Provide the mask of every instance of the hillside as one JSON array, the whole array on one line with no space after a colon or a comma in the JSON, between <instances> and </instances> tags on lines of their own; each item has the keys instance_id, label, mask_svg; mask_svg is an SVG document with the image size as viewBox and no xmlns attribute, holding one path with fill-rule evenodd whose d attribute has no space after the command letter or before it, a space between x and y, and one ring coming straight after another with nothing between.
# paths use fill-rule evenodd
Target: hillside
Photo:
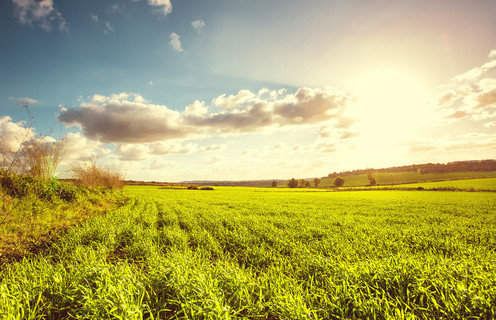
<instances>
[{"instance_id":1,"label":"hillside","mask_svg":"<svg viewBox=\"0 0 496 320\"><path fill-rule=\"evenodd\" d=\"M330 173L327 177L322 177L320 187L330 187L335 177L339 176L344 177L346 186L364 186L369 184L367 177L368 172L372 172L379 186L380 185L390 185L439 181L481 178L491 178L496 177L496 160L491 159L489 160L479 160L459 161L449 162L444 164L436 163L416 164L376 169L372 168ZM229 181L183 181L184 184L231 186L266 187L271 185L273 179L265 180ZM276 179L278 186L286 185L288 179ZM312 177L305 178L313 185ZM295 178L299 175L295 174Z\"/></svg>"}]
</instances>

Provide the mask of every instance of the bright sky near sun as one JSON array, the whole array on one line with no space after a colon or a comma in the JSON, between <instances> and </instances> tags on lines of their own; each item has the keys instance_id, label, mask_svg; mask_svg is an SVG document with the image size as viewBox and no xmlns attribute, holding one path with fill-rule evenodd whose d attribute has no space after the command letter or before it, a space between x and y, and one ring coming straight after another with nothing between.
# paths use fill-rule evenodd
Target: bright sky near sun
<instances>
[{"instance_id":1,"label":"bright sky near sun","mask_svg":"<svg viewBox=\"0 0 496 320\"><path fill-rule=\"evenodd\" d=\"M13 139L27 116L22 104L29 103L36 133L69 140L60 175L64 175L68 164L94 157L123 171L128 179L168 181L199 180L234 180L321 177L335 171L420 163L496 158L496 1L429 0L305 1L284 0L220 1L198 0L0 0L0 133L3 140Z\"/></svg>"}]
</instances>

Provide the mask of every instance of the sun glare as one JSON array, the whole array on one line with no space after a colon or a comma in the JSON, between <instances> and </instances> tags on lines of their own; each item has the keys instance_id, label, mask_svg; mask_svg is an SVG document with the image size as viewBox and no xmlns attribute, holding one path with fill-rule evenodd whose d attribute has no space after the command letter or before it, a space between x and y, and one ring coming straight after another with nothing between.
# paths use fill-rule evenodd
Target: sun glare
<instances>
[{"instance_id":1,"label":"sun glare","mask_svg":"<svg viewBox=\"0 0 496 320\"><path fill-rule=\"evenodd\" d=\"M389 68L381 68L367 72L355 82L354 94L356 98L354 107L350 111L351 116L358 120L356 129L360 132L359 143L362 154L368 154L369 165L380 165L387 162L404 161L400 147L405 140L416 139L430 119L427 103L428 93L424 85L411 73Z\"/></svg>"},{"instance_id":2,"label":"sun glare","mask_svg":"<svg viewBox=\"0 0 496 320\"><path fill-rule=\"evenodd\" d=\"M415 136L421 128L427 121L429 116L426 102L427 98L426 90L420 81L406 73L391 69L383 68L369 73L358 81L355 91L356 97L355 116L359 119L360 127L362 134L370 139L380 139L384 142L388 141L393 142L403 138Z\"/></svg>"}]
</instances>

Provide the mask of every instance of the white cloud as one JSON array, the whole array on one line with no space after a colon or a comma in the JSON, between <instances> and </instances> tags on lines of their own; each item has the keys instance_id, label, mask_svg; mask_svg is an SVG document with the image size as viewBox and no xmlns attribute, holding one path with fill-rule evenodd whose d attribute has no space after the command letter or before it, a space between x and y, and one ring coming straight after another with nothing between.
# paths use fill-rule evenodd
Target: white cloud
<instances>
[{"instance_id":1,"label":"white cloud","mask_svg":"<svg viewBox=\"0 0 496 320\"><path fill-rule=\"evenodd\" d=\"M108 34L114 31L115 28L114 25L107 21L105 23L104 33L107 34Z\"/></svg>"},{"instance_id":2,"label":"white cloud","mask_svg":"<svg viewBox=\"0 0 496 320\"><path fill-rule=\"evenodd\" d=\"M36 135L34 132L28 128L26 128L26 124L24 121L18 122L12 122L12 118L8 116L3 116L5 117L0 117L0 134L1 138L0 147L0 156L2 152L7 152L14 151L18 150L23 142L32 138Z\"/></svg>"},{"instance_id":3,"label":"white cloud","mask_svg":"<svg viewBox=\"0 0 496 320\"><path fill-rule=\"evenodd\" d=\"M90 140L80 133L69 133L63 138L65 141L65 148L63 158L65 160L76 160L85 161L103 156L111 152L109 149L103 148L103 144L97 141Z\"/></svg>"},{"instance_id":4,"label":"white cloud","mask_svg":"<svg viewBox=\"0 0 496 320\"><path fill-rule=\"evenodd\" d=\"M148 146L141 144L117 144L116 147L117 154L119 155L121 160L130 161L135 161L147 159L149 150Z\"/></svg>"},{"instance_id":5,"label":"white cloud","mask_svg":"<svg viewBox=\"0 0 496 320\"><path fill-rule=\"evenodd\" d=\"M496 59L491 61L487 62L481 66L472 69L462 74L458 75L453 78L453 80L458 81L469 81L477 79L479 77L493 68L496 67Z\"/></svg>"},{"instance_id":6,"label":"white cloud","mask_svg":"<svg viewBox=\"0 0 496 320\"><path fill-rule=\"evenodd\" d=\"M249 90L241 90L235 95L231 95L227 96L224 94L212 100L212 105L217 106L224 110L232 110L235 108L241 108L248 104L252 104L260 101L259 97L260 93L256 95ZM265 94L265 91L262 91L261 94Z\"/></svg>"},{"instance_id":7,"label":"white cloud","mask_svg":"<svg viewBox=\"0 0 496 320\"><path fill-rule=\"evenodd\" d=\"M467 72L453 78L456 82L452 83L452 88L446 90L439 95L435 103L443 118L451 121L464 119L479 120L489 119L494 117L496 106L496 78L493 71L489 72L491 69L496 67L496 59L485 63L479 67L474 68ZM496 50L492 50L488 58L496 58ZM486 78L479 79L483 74ZM460 80L463 84L459 84Z\"/></svg>"},{"instance_id":8,"label":"white cloud","mask_svg":"<svg viewBox=\"0 0 496 320\"><path fill-rule=\"evenodd\" d=\"M208 107L206 107L204 102L203 101L201 102L197 100L195 100L195 102L187 106L182 114L185 116L201 116L207 114L208 110Z\"/></svg>"},{"instance_id":9,"label":"white cloud","mask_svg":"<svg viewBox=\"0 0 496 320\"><path fill-rule=\"evenodd\" d=\"M175 33L171 33L170 35L170 39L169 43L175 51L179 52L183 52L183 51L179 35Z\"/></svg>"},{"instance_id":10,"label":"white cloud","mask_svg":"<svg viewBox=\"0 0 496 320\"><path fill-rule=\"evenodd\" d=\"M193 28L199 32L199 31L205 27L205 22L201 19L197 19L199 20L194 20L191 24Z\"/></svg>"},{"instance_id":11,"label":"white cloud","mask_svg":"<svg viewBox=\"0 0 496 320\"><path fill-rule=\"evenodd\" d=\"M488 57L490 59L496 59L496 49L492 49L489 54Z\"/></svg>"},{"instance_id":12,"label":"white cloud","mask_svg":"<svg viewBox=\"0 0 496 320\"><path fill-rule=\"evenodd\" d=\"M38 100L27 97L19 98L15 97L11 97L8 99L16 101L17 104L20 105L26 105L26 104L30 105L39 103L39 101Z\"/></svg>"},{"instance_id":13,"label":"white cloud","mask_svg":"<svg viewBox=\"0 0 496 320\"><path fill-rule=\"evenodd\" d=\"M99 20L99 18L97 14L90 14L90 19L95 22L98 22Z\"/></svg>"},{"instance_id":14,"label":"white cloud","mask_svg":"<svg viewBox=\"0 0 496 320\"><path fill-rule=\"evenodd\" d=\"M106 142L129 143L136 143L151 142L170 139L174 138L185 137L191 133L183 126L180 114L164 106L152 104L139 95L123 93L111 95L110 97L95 95L92 100L81 104L79 109L74 108L68 109L62 108L58 119L63 123L70 125L80 126L83 130L84 135L91 139Z\"/></svg>"},{"instance_id":15,"label":"white cloud","mask_svg":"<svg viewBox=\"0 0 496 320\"><path fill-rule=\"evenodd\" d=\"M170 0L147 0L147 2L150 6L155 7L155 10L154 11L165 16L170 13L172 12L172 6Z\"/></svg>"},{"instance_id":16,"label":"white cloud","mask_svg":"<svg viewBox=\"0 0 496 320\"><path fill-rule=\"evenodd\" d=\"M208 113L209 108L202 102L197 101L186 107L182 113L168 108L163 105L152 104L139 95L126 93L116 94L110 96L94 95L91 101L82 103L79 108L62 108L58 120L67 125L82 127L84 135L91 139L107 142L120 143L146 143L197 138L204 135L229 134L234 134L259 131L265 128L272 128L322 123L331 119L339 119L350 98L345 94L331 89L307 88L299 88L295 94L288 94L281 96L277 99L264 99L246 90L241 90L242 94L230 99L222 95L213 100L222 111Z\"/></svg>"},{"instance_id":17,"label":"white cloud","mask_svg":"<svg viewBox=\"0 0 496 320\"><path fill-rule=\"evenodd\" d=\"M60 12L54 8L53 0L12 0L14 5L15 16L21 24L31 25L39 25L43 30L48 31L52 30L54 24L59 31L67 31L66 21L62 16Z\"/></svg>"},{"instance_id":18,"label":"white cloud","mask_svg":"<svg viewBox=\"0 0 496 320\"><path fill-rule=\"evenodd\" d=\"M161 142L148 145L150 149L148 153L155 155L180 154L189 154L195 152L198 148L197 144L192 143L182 144L178 141L171 141L167 142Z\"/></svg>"}]
</instances>

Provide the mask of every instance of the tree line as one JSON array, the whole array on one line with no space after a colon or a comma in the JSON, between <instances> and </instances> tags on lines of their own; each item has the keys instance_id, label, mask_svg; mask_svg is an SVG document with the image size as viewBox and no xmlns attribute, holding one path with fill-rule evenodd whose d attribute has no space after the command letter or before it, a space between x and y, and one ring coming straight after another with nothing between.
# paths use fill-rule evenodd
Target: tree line
<instances>
[{"instance_id":1,"label":"tree line","mask_svg":"<svg viewBox=\"0 0 496 320\"><path fill-rule=\"evenodd\" d=\"M327 177L332 178L339 176L345 176L367 174L370 172L385 172L389 173L406 172L416 172L420 174L435 173L469 172L479 172L496 171L496 160L489 159L487 160L456 161L445 163L431 163L407 165L376 169L372 168L354 170L330 173Z\"/></svg>"},{"instance_id":2,"label":"tree line","mask_svg":"<svg viewBox=\"0 0 496 320\"><path fill-rule=\"evenodd\" d=\"M304 179L298 179L292 178L286 183L287 187L292 188L307 188L311 187L311 183L308 180ZM342 177L338 176L333 180L333 185L336 187L340 187L344 185L345 181ZM369 181L370 186L371 185L377 185L376 181L371 172L369 172L367 176ZM313 178L313 181L314 187L318 188L319 184L320 184L321 180L320 178ZM272 187L277 187L277 181L273 179L271 186Z\"/></svg>"}]
</instances>

